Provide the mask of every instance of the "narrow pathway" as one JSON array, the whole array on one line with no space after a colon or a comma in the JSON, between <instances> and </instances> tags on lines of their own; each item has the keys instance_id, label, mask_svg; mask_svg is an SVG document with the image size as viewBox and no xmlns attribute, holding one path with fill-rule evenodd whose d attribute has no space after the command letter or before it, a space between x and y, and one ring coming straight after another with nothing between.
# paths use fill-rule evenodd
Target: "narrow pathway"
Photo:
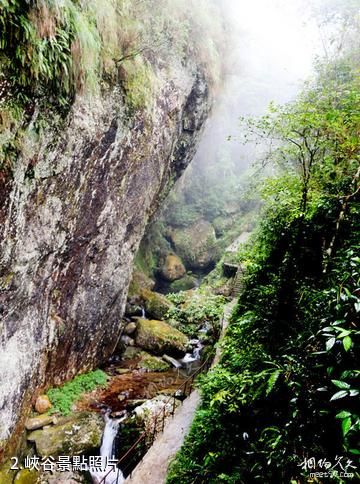
<instances>
[{"instance_id":1,"label":"narrow pathway","mask_svg":"<svg viewBox=\"0 0 360 484\"><path fill-rule=\"evenodd\" d=\"M173 418L169 420L165 426L164 432L158 436L155 442L130 476L125 480L125 484L142 484L146 483L165 484L168 467L171 461L182 445L185 437L188 433L196 410L200 402L200 395L196 389L183 403L183 405L177 409ZM222 329L219 341L223 338L228 325L230 316L236 302L236 298L224 307L224 312L222 320ZM218 345L213 365L217 363L220 357L221 349Z\"/></svg>"},{"instance_id":2,"label":"narrow pathway","mask_svg":"<svg viewBox=\"0 0 360 484\"><path fill-rule=\"evenodd\" d=\"M212 366L216 365L218 362L220 358L221 354L221 346L220 344L226 332L232 312L236 304L237 300L237 298L233 298L229 303L225 305L221 324L221 334L216 346L216 352L214 360Z\"/></svg>"},{"instance_id":3,"label":"narrow pathway","mask_svg":"<svg viewBox=\"0 0 360 484\"><path fill-rule=\"evenodd\" d=\"M182 406L177 409L173 418L169 420L165 427L164 431L156 440L143 459L134 470L131 476L126 479L125 484L137 484L152 483L161 484L165 483L168 467L170 462L180 448L190 428L196 409L200 402L200 396L196 389L184 402Z\"/></svg>"}]
</instances>

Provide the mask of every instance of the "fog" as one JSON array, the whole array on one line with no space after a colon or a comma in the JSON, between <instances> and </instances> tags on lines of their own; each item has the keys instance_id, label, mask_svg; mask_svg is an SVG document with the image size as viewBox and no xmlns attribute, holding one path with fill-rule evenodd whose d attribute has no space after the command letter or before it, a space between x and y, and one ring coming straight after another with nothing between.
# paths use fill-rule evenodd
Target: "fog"
<instances>
[{"instance_id":1,"label":"fog","mask_svg":"<svg viewBox=\"0 0 360 484\"><path fill-rule=\"evenodd\" d=\"M256 157L255 147L250 146L244 147L235 139L239 137L239 116L264 114L270 102L283 103L291 100L299 92L304 81L312 75L315 56L322 55L323 51L317 23L312 15L313 11L306 0L215 0L223 16L226 35L226 39L222 47L224 58L224 76L222 84L217 94L212 115L207 124L197 155L178 186L188 190L192 178L204 175L211 164L221 164L223 161L219 153L227 152L235 171L239 174L250 165ZM230 136L234 141L227 141Z\"/></svg>"}]
</instances>

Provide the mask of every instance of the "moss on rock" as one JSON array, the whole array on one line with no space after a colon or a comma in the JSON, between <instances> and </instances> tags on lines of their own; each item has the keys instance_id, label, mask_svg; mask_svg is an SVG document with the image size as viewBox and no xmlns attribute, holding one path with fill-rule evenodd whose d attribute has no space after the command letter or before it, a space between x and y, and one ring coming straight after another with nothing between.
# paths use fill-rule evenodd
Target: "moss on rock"
<instances>
[{"instance_id":1,"label":"moss on rock","mask_svg":"<svg viewBox=\"0 0 360 484\"><path fill-rule=\"evenodd\" d=\"M16 475L14 482L14 484L37 484L39 481L39 474L36 470L22 469Z\"/></svg>"},{"instance_id":2,"label":"moss on rock","mask_svg":"<svg viewBox=\"0 0 360 484\"><path fill-rule=\"evenodd\" d=\"M101 441L104 428L104 421L100 415L93 413L82 412L84 413L73 414L70 418L61 419L59 425L50 426L34 431L28 436L28 440L35 443L37 453L42 457L47 456L70 455L85 453L97 448L101 445Z\"/></svg>"},{"instance_id":3,"label":"moss on rock","mask_svg":"<svg viewBox=\"0 0 360 484\"><path fill-rule=\"evenodd\" d=\"M173 304L163 295L159 293L151 291L145 289L141 291L141 296L144 302L145 308L147 313L152 317L158 319L165 319L169 310L173 308Z\"/></svg>"},{"instance_id":4,"label":"moss on rock","mask_svg":"<svg viewBox=\"0 0 360 484\"><path fill-rule=\"evenodd\" d=\"M3 484L12 484L15 476L15 471L11 470L12 462L9 460L4 463L0 468L0 483Z\"/></svg>"},{"instance_id":5,"label":"moss on rock","mask_svg":"<svg viewBox=\"0 0 360 484\"><path fill-rule=\"evenodd\" d=\"M142 319L139 318L137 322L137 327L136 344L145 349L161 355L165 353L176 356L181 356L185 354L188 338L181 332L163 321Z\"/></svg>"},{"instance_id":6,"label":"moss on rock","mask_svg":"<svg viewBox=\"0 0 360 484\"><path fill-rule=\"evenodd\" d=\"M128 294L129 298L130 297L136 296L140 294L143 289L151 290L155 287L155 282L146 275L143 271L139 270L134 270L130 284Z\"/></svg>"},{"instance_id":7,"label":"moss on rock","mask_svg":"<svg viewBox=\"0 0 360 484\"><path fill-rule=\"evenodd\" d=\"M219 256L217 246L215 231L212 225L208 221L202 220L184 229L176 229L171 234L171 238L176 251L188 267L201 270L207 268L217 260Z\"/></svg>"},{"instance_id":8,"label":"moss on rock","mask_svg":"<svg viewBox=\"0 0 360 484\"><path fill-rule=\"evenodd\" d=\"M170 365L167 363L162 359L158 357L150 355L150 354L144 351L142 351L139 356L140 357L139 361L136 366L139 369L144 369L150 371L157 372L161 372L166 371L170 369Z\"/></svg>"},{"instance_id":9,"label":"moss on rock","mask_svg":"<svg viewBox=\"0 0 360 484\"><path fill-rule=\"evenodd\" d=\"M194 276L188 275L187 275L182 278L171 283L169 288L171 292L175 292L173 293L190 290L196 287L197 285L197 280Z\"/></svg>"}]
</instances>

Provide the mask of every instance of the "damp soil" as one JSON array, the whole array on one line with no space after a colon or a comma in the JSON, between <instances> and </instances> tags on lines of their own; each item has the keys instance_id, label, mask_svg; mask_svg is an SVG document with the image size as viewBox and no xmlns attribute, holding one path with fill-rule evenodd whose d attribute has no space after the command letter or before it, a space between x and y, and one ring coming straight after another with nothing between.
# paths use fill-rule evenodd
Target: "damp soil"
<instances>
[{"instance_id":1,"label":"damp soil","mask_svg":"<svg viewBox=\"0 0 360 484\"><path fill-rule=\"evenodd\" d=\"M110 377L107 387L102 389L97 389L85 395L77 402L76 406L77 410L85 411L83 410L101 412L106 408L111 409L112 413L119 412L132 406L136 401L147 400L153 398L159 394L166 395L172 395L178 390L180 386L188 377L185 372L175 368L164 372L152 372L134 369L138 360L134 359L118 364L113 364L108 366L104 370Z\"/></svg>"}]
</instances>

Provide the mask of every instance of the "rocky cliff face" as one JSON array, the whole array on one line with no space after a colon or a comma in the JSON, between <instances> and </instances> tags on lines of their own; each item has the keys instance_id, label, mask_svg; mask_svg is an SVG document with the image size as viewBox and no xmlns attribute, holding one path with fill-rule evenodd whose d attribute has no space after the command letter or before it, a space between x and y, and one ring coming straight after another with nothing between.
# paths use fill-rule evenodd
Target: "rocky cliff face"
<instances>
[{"instance_id":1,"label":"rocky cliff face","mask_svg":"<svg viewBox=\"0 0 360 484\"><path fill-rule=\"evenodd\" d=\"M89 370L106 359L117 344L133 260L147 223L168 188L190 161L210 107L209 90L206 78L200 67L190 61L185 65L155 67L156 81L152 82L152 109L129 111L125 105L123 89L118 85L90 99L78 97L61 130L52 122L38 135L32 129L38 114L36 108L26 132L26 139L15 165L12 178L2 189L2 205L0 209L1 276L0 281L1 342L0 361L0 443L2 448L16 429L20 429L24 417L39 390L46 386L60 383L81 371Z\"/></svg>"}]
</instances>

